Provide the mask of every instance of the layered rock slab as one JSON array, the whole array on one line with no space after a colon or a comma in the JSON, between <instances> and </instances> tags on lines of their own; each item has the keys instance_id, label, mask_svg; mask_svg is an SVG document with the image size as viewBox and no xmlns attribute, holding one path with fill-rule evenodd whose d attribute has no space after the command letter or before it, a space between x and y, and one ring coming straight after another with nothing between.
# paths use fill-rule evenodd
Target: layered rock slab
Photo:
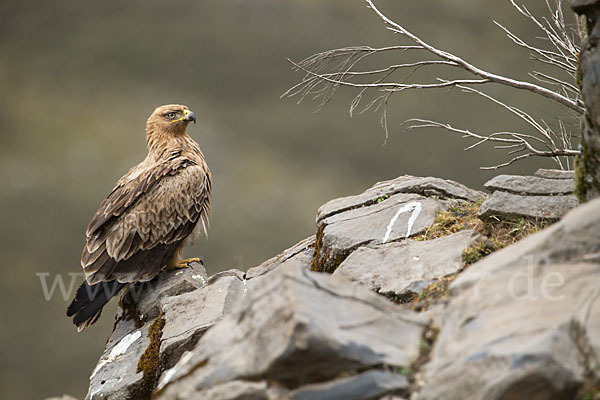
<instances>
[{"instance_id":1,"label":"layered rock slab","mask_svg":"<svg viewBox=\"0 0 600 400\"><path fill-rule=\"evenodd\" d=\"M525 217L537 219L549 219L553 220L558 219L579 204L578 201L574 195L538 196L529 195L523 196L501 191L494 191L480 207L479 216L482 218L489 218L495 216L503 218L518 217Z\"/></svg>"},{"instance_id":2,"label":"layered rock slab","mask_svg":"<svg viewBox=\"0 0 600 400\"><path fill-rule=\"evenodd\" d=\"M495 252L476 263L472 265L457 278L450 287L455 294L473 285L487 277L491 277L513 264L521 264L529 262L536 264L578 263L583 262L600 261L600 201L594 200L578 207L570 212L558 222L543 230L524 239L513 245Z\"/></svg>"},{"instance_id":3,"label":"layered rock slab","mask_svg":"<svg viewBox=\"0 0 600 400\"><path fill-rule=\"evenodd\" d=\"M205 285L207 281L207 272L201 264L194 262L189 268L160 273L156 278L150 281L137 283L130 288L128 292L124 293L120 301L120 306L113 331L106 345L105 351L109 350L126 335L139 328L155 320L160 314L161 301L166 298L179 295L193 291Z\"/></svg>"},{"instance_id":4,"label":"layered rock slab","mask_svg":"<svg viewBox=\"0 0 600 400\"><path fill-rule=\"evenodd\" d=\"M537 219L548 219L553 220L558 219L579 204L573 192L574 188L574 181L569 171L551 170L541 170L537 171L535 176L500 175L487 182L484 186L493 193L491 194L480 207L479 216L482 218L499 217L503 218L522 217Z\"/></svg>"},{"instance_id":5,"label":"layered rock slab","mask_svg":"<svg viewBox=\"0 0 600 400\"><path fill-rule=\"evenodd\" d=\"M293 400L363 400L378 399L385 395L397 393L406 393L409 387L408 381L405 376L390 372L378 370L374 370L324 383L304 386L292 393L289 398Z\"/></svg>"},{"instance_id":6,"label":"layered rock slab","mask_svg":"<svg viewBox=\"0 0 600 400\"><path fill-rule=\"evenodd\" d=\"M563 170L551 169L538 169L534 175L534 176L551 179L574 179L574 171Z\"/></svg>"},{"instance_id":7,"label":"layered rock slab","mask_svg":"<svg viewBox=\"0 0 600 400\"><path fill-rule=\"evenodd\" d=\"M440 333L429 362L425 367L425 385L419 398L426 399L451 398L478 398L493 399L520 398L543 399L573 399L585 384L599 381L600 346L600 199L588 203L570 212L559 222L547 229L493 254L473 265L458 277L451 287L454 296L447 306L440 320Z\"/></svg>"},{"instance_id":8,"label":"layered rock slab","mask_svg":"<svg viewBox=\"0 0 600 400\"><path fill-rule=\"evenodd\" d=\"M462 257L462 252L482 238L476 231L466 230L451 235L432 240L422 241L415 241L411 240L366 246L359 248L346 258L336 270L333 275L342 275L349 279L381 294L393 294L397 296L403 295L409 292L419 293L434 279L458 272L465 266Z\"/></svg>"},{"instance_id":9,"label":"layered rock slab","mask_svg":"<svg viewBox=\"0 0 600 400\"><path fill-rule=\"evenodd\" d=\"M288 400L290 396L287 390L277 387L272 387L265 381L256 382L246 381L232 381L219 384L205 390L196 393L194 398L205 400Z\"/></svg>"},{"instance_id":10,"label":"layered rock slab","mask_svg":"<svg viewBox=\"0 0 600 400\"><path fill-rule=\"evenodd\" d=\"M232 308L233 304L240 299L244 291L243 281L235 274L208 279L204 268L198 264L194 264L192 268L160 274L155 280L136 285L123 297L113 332L107 343L104 353L90 378L90 387L86 399L108 399L115 400L147 397L153 388L148 386L151 379L148 374L158 374L162 370L174 365L183 352L194 346L202 334ZM152 361L154 370L146 372L140 362L141 357L151 346L155 346L157 353ZM155 325L160 318L160 329Z\"/></svg>"},{"instance_id":11,"label":"layered rock slab","mask_svg":"<svg viewBox=\"0 0 600 400\"><path fill-rule=\"evenodd\" d=\"M244 282L236 276L224 276L207 286L206 288L178 296L170 297L161 302L161 308L164 314L165 322L161 339L161 355L163 368L170 368L180 357L182 353L196 344L201 335L227 313L231 311L236 303L240 300L244 293Z\"/></svg>"},{"instance_id":12,"label":"layered rock slab","mask_svg":"<svg viewBox=\"0 0 600 400\"><path fill-rule=\"evenodd\" d=\"M401 193L408 194L418 194L424 197L433 197L441 199L446 199L450 198L467 200L473 202L478 201L484 198L485 194L479 191L474 190L454 181L433 177L416 177L408 175L404 175L392 180L379 182L361 194L334 199L328 202L319 208L317 214L317 222L332 215L345 211L374 204L380 199Z\"/></svg>"},{"instance_id":13,"label":"layered rock slab","mask_svg":"<svg viewBox=\"0 0 600 400\"><path fill-rule=\"evenodd\" d=\"M360 246L372 243L384 243L407 238L422 232L434 223L436 215L446 206L441 201L412 194L397 194L370 206L358 208L340 213L321 220L317 240L318 253L315 262L321 271L333 272L345 257Z\"/></svg>"},{"instance_id":14,"label":"layered rock slab","mask_svg":"<svg viewBox=\"0 0 600 400\"><path fill-rule=\"evenodd\" d=\"M380 182L361 194L332 200L318 209L317 220L318 227L315 246L315 258L311 269L326 272L334 272L347 256L362 246L382 244L406 239L422 233L433 224L437 215L451 205L461 201L481 201L486 195L453 181L429 177L402 176L390 181Z\"/></svg>"},{"instance_id":15,"label":"layered rock slab","mask_svg":"<svg viewBox=\"0 0 600 400\"><path fill-rule=\"evenodd\" d=\"M425 368L426 384L421 394L420 399L459 398L505 399L510 398L551 399L573 399L590 374L597 374L600 360L596 355L591 360L589 354L600 354L597 341L600 320L600 264L546 264L536 267L520 263L498 271L496 276L487 278L460 294L450 302L443 317L443 325L430 362Z\"/></svg>"},{"instance_id":16,"label":"layered rock slab","mask_svg":"<svg viewBox=\"0 0 600 400\"><path fill-rule=\"evenodd\" d=\"M180 399L191 398L221 382L244 380L256 381L264 379L277 382L281 386L292 389L308 382L323 382L334 378L345 372L376 367L380 365L409 366L419 357L419 343L427 321L416 314L400 309L368 290L356 286L344 279L310 272L304 267L298 265L272 271L262 286L248 292L243 302L206 333L190 353L186 353L173 368L163 373L159 385L159 399Z\"/></svg>"},{"instance_id":17,"label":"layered rock slab","mask_svg":"<svg viewBox=\"0 0 600 400\"><path fill-rule=\"evenodd\" d=\"M193 263L191 268L163 273L151 281L139 283L130 287L129 292L123 295L113 331L107 342L104 352L90 377L90 384L86 399L107 399L114 400L129 399L140 395L144 385L144 376L143 371L138 371L138 361L151 343L149 335L152 324L160 316L160 302L171 296L177 296L196 290L206 283L207 275L205 270L199 263Z\"/></svg>"},{"instance_id":18,"label":"layered rock slab","mask_svg":"<svg viewBox=\"0 0 600 400\"><path fill-rule=\"evenodd\" d=\"M521 193L527 195L559 195L572 194L574 190L574 183L573 179L555 179L532 176L499 175L485 183L486 190L495 191L504 191L518 194Z\"/></svg>"}]
</instances>

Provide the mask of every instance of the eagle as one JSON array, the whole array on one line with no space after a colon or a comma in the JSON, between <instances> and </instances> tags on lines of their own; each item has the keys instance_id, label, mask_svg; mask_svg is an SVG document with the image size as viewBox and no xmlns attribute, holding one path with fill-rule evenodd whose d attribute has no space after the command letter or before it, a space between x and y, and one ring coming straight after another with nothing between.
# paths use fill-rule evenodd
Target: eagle
<instances>
[{"instance_id":1,"label":"eagle","mask_svg":"<svg viewBox=\"0 0 600 400\"><path fill-rule=\"evenodd\" d=\"M86 241L81 257L81 264L86 278L67 309L67 316L72 318L79 332L97 321L105 304L125 287L134 283L151 280L163 270L188 267L190 263L199 259L181 259L184 246L191 244L202 232L207 233L208 219L210 208L211 174L199 145L187 134L186 129L190 122L196 122L195 114L183 105L172 104L157 107L146 122L146 138L148 153L145 159L121 177L112 191L101 203L86 230Z\"/></svg>"}]
</instances>

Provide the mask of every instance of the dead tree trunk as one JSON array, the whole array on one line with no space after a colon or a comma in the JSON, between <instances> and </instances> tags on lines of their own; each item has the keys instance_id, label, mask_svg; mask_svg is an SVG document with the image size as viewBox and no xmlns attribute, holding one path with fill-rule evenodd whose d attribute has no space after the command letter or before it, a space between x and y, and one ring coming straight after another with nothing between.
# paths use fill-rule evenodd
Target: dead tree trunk
<instances>
[{"instance_id":1,"label":"dead tree trunk","mask_svg":"<svg viewBox=\"0 0 600 400\"><path fill-rule=\"evenodd\" d=\"M600 0L574 0L572 7L575 12L585 17L585 24L588 35L582 44L579 60L579 77L578 81L586 108L581 145L581 153L577 159L575 169L575 192L580 201L583 202L600 196L600 47Z\"/></svg>"}]
</instances>

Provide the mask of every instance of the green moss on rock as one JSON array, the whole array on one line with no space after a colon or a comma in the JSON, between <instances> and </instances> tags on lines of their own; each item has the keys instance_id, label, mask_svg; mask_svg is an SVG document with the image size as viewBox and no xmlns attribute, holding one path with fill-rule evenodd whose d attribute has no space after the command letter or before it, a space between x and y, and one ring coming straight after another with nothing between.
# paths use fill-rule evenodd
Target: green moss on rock
<instances>
[{"instance_id":1,"label":"green moss on rock","mask_svg":"<svg viewBox=\"0 0 600 400\"><path fill-rule=\"evenodd\" d=\"M587 188L585 181L586 172L585 163L583 160L582 155L577 155L575 159L574 182L574 193L580 203L586 202ZM582 148L584 149L586 147L584 143L582 143ZM586 151L582 150L582 153Z\"/></svg>"},{"instance_id":2,"label":"green moss on rock","mask_svg":"<svg viewBox=\"0 0 600 400\"><path fill-rule=\"evenodd\" d=\"M152 392L157 384L160 372L160 350L162 333L165 323L164 314L161 313L155 321L151 325L149 329L148 336L150 340L150 344L140 358L137 367L137 372L143 372L143 377L140 392L136 394L136 398L143 399L150 399Z\"/></svg>"}]
</instances>

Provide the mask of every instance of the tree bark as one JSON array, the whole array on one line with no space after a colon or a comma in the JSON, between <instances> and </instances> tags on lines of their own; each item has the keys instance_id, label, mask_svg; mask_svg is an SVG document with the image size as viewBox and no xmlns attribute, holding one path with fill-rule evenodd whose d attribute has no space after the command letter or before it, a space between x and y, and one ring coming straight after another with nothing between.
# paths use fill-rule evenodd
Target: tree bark
<instances>
[{"instance_id":1,"label":"tree bark","mask_svg":"<svg viewBox=\"0 0 600 400\"><path fill-rule=\"evenodd\" d=\"M579 62L578 84L582 94L586 108L581 145L581 155L577 157L575 168L575 192L580 202L584 202L593 198L600 197L600 51L598 47L600 43L600 0L574 0L572 6L574 11L585 18L585 28L587 35L582 44Z\"/></svg>"}]
</instances>

